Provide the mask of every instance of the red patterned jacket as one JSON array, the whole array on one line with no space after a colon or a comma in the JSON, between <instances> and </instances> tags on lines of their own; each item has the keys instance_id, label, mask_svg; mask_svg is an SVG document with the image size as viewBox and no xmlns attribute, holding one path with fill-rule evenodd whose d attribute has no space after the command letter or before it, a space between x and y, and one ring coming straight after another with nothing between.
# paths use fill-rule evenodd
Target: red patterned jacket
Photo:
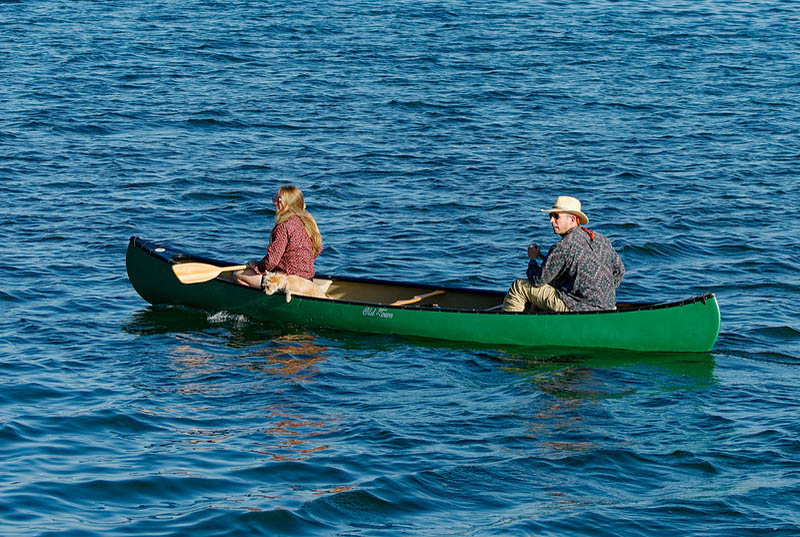
<instances>
[{"instance_id":1,"label":"red patterned jacket","mask_svg":"<svg viewBox=\"0 0 800 537\"><path fill-rule=\"evenodd\" d=\"M315 257L311 240L300 218L295 215L274 227L272 234L272 239L267 249L267 254L257 265L258 272L273 271L296 275L310 280L315 275L314 262Z\"/></svg>"}]
</instances>

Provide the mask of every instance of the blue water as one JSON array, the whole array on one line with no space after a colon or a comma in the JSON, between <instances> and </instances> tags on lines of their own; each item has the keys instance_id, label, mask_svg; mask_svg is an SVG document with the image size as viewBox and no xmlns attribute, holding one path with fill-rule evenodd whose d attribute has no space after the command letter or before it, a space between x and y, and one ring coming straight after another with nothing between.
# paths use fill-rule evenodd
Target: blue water
<instances>
[{"instance_id":1,"label":"blue water","mask_svg":"<svg viewBox=\"0 0 800 537\"><path fill-rule=\"evenodd\" d=\"M800 284L797 212L800 205L800 5L776 1L385 2L344 0L326 2L37 0L0 5L0 253L0 534L5 536L504 535L583 536L796 535L800 534ZM503 290L524 272L529 241L549 246L555 237L540 210L564 193L580 197L593 227L611 238L627 267L620 300L671 300L715 291L722 309L722 333L711 354L664 355L487 348L341 333L284 331L232 314L150 306L134 293L125 274L124 253L130 235L163 241L191 252L240 262L263 255L272 218L270 197L285 182L300 185L323 233L325 247L318 272Z\"/></svg>"}]
</instances>

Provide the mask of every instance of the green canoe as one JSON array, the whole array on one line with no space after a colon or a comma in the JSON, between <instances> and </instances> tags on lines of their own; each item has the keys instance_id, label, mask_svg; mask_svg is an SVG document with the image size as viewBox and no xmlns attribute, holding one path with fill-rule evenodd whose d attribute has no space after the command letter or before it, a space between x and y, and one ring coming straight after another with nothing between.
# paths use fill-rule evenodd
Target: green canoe
<instances>
[{"instance_id":1,"label":"green canoe","mask_svg":"<svg viewBox=\"0 0 800 537\"><path fill-rule=\"evenodd\" d=\"M604 312L537 313L506 313L498 310L504 296L503 292L445 287L434 287L420 284L339 277L316 277L315 281L326 288L331 300L296 295L287 303L283 294L267 295L259 290L238 285L231 280L231 272L223 272L219 276L203 283L181 284L171 268L177 263L196 262L223 267L233 264L178 252L167 246L131 236L126 257L127 272L134 289L151 304L182 305L206 310L240 313L261 321L289 326L420 337L494 345L511 345L541 347L601 348L651 352L708 352L713 346L719 333L720 315L716 295L710 294L672 303L618 304L616 310ZM391 305L399 301L411 302L405 305Z\"/></svg>"}]
</instances>

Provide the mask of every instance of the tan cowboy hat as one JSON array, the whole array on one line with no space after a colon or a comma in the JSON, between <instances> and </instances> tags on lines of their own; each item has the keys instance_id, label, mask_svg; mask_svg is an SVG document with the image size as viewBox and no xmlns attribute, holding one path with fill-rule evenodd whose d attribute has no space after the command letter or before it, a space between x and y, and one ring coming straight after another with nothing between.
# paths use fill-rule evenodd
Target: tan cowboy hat
<instances>
[{"instance_id":1,"label":"tan cowboy hat","mask_svg":"<svg viewBox=\"0 0 800 537\"><path fill-rule=\"evenodd\" d=\"M586 225L590 219L581 211L581 202L576 198L568 196L558 196L552 208L548 209L543 209L540 211L551 213L556 212L560 212L572 214L578 216L581 225Z\"/></svg>"}]
</instances>

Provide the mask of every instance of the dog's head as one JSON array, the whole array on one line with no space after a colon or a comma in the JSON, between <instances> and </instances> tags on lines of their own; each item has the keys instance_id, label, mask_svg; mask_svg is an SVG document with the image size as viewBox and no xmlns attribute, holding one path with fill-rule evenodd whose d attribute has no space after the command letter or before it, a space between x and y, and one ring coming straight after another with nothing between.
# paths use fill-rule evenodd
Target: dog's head
<instances>
[{"instance_id":1,"label":"dog's head","mask_svg":"<svg viewBox=\"0 0 800 537\"><path fill-rule=\"evenodd\" d=\"M283 275L275 273L266 273L264 279L263 277L264 290L266 294L271 295L280 290L284 289L285 285L285 278Z\"/></svg>"}]
</instances>

